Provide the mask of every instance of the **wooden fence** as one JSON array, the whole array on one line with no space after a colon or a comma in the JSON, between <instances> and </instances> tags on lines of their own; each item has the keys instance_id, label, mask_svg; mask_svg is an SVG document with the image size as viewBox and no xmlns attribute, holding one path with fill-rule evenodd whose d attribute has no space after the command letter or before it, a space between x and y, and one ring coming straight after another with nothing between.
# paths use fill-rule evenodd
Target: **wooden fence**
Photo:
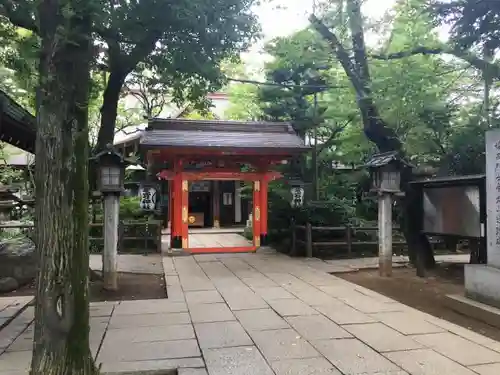
<instances>
[{"instance_id":1,"label":"wooden fence","mask_svg":"<svg viewBox=\"0 0 500 375\"><path fill-rule=\"evenodd\" d=\"M118 231L118 251L124 253L131 253L149 251L161 252L161 236L162 222L158 220L151 220L149 221L120 221ZM90 242L91 252L102 252L104 242L103 229L103 223L89 223L90 234L89 241Z\"/></svg>"},{"instance_id":2,"label":"wooden fence","mask_svg":"<svg viewBox=\"0 0 500 375\"><path fill-rule=\"evenodd\" d=\"M118 251L123 253L151 251L161 252L161 236L162 222L158 220L152 220L148 221L120 221L119 228ZM103 223L89 223L89 244L91 252L101 252L104 244L103 231ZM31 224L0 224L0 231L7 230L19 230L24 234L30 237L34 232L34 226Z\"/></svg>"},{"instance_id":3,"label":"wooden fence","mask_svg":"<svg viewBox=\"0 0 500 375\"><path fill-rule=\"evenodd\" d=\"M350 257L354 246L374 246L378 245L378 240L377 235L378 227L358 226L351 226L349 225L341 227L313 226L309 223L305 225L296 225L292 224L292 233L291 254L297 254L299 245L305 249L305 253L307 257L313 257L313 248L324 247L340 247L347 248L347 253ZM403 246L407 243L396 236L393 239L393 245L398 246ZM317 239L317 234L321 233L323 238L328 231L334 239ZM394 225L393 229L396 233L399 232L399 227ZM364 234L363 239L358 238L359 234ZM368 234L372 234L374 239L369 238Z\"/></svg>"}]
</instances>

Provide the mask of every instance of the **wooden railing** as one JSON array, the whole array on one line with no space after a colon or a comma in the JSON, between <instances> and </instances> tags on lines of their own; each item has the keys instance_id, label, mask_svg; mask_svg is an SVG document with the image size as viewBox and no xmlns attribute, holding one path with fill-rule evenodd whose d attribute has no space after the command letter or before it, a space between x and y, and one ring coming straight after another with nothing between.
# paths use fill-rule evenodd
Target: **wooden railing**
<instances>
[{"instance_id":1,"label":"wooden railing","mask_svg":"<svg viewBox=\"0 0 500 375\"><path fill-rule=\"evenodd\" d=\"M162 222L158 220L152 220L148 221L120 221L119 226L118 252L138 252L150 250L152 251L161 252L161 236ZM92 252L101 252L104 244L103 232L103 223L89 223L89 245ZM31 236L34 232L34 224L13 224L7 223L5 224L0 224L0 231L11 229L19 229L24 235Z\"/></svg>"},{"instance_id":2,"label":"wooden railing","mask_svg":"<svg viewBox=\"0 0 500 375\"><path fill-rule=\"evenodd\" d=\"M349 256L352 254L353 247L358 246L374 246L378 245L377 235L378 227L360 226L352 226L348 225L340 227L318 226L312 226L309 222L305 225L298 225L292 224L291 232L292 232L291 254L298 254L298 246L305 247L305 254L308 258L313 256L313 249L317 247L345 247ZM330 232L334 238L327 240L315 240L315 233ZM396 236L393 239L393 245L398 246L402 246L407 243ZM362 233L366 235L374 232L374 239L360 239L356 236ZM393 229L397 234L399 231L399 227L394 225Z\"/></svg>"}]
</instances>

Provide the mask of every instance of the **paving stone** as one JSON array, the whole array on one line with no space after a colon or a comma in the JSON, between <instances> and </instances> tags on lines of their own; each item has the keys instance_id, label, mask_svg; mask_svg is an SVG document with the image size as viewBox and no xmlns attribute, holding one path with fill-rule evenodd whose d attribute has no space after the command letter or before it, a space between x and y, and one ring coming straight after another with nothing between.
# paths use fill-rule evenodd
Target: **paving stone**
<instances>
[{"instance_id":1,"label":"paving stone","mask_svg":"<svg viewBox=\"0 0 500 375\"><path fill-rule=\"evenodd\" d=\"M4 349L11 345L16 339L19 336L26 330L33 320L33 309L28 308L15 318L5 327L0 331L0 353Z\"/></svg>"},{"instance_id":2,"label":"paving stone","mask_svg":"<svg viewBox=\"0 0 500 375\"><path fill-rule=\"evenodd\" d=\"M444 332L443 329L426 321L417 315L410 312L383 312L385 313L370 314L371 317L406 335Z\"/></svg>"},{"instance_id":3,"label":"paving stone","mask_svg":"<svg viewBox=\"0 0 500 375\"><path fill-rule=\"evenodd\" d=\"M389 359L413 375L474 375L474 372L430 349L419 349L415 350L386 353L384 355Z\"/></svg>"},{"instance_id":4,"label":"paving stone","mask_svg":"<svg viewBox=\"0 0 500 375\"><path fill-rule=\"evenodd\" d=\"M89 313L90 317L110 317L116 305L114 304L104 304L106 305L100 304L102 305L90 305L89 308Z\"/></svg>"},{"instance_id":5,"label":"paving stone","mask_svg":"<svg viewBox=\"0 0 500 375\"><path fill-rule=\"evenodd\" d=\"M367 374L395 372L402 370L381 355L357 339L336 339L334 340L318 340L311 343L337 368L345 375L367 373Z\"/></svg>"},{"instance_id":6,"label":"paving stone","mask_svg":"<svg viewBox=\"0 0 500 375\"><path fill-rule=\"evenodd\" d=\"M323 314L336 323L341 325L346 324L353 324L368 323L375 322L375 320L366 314L362 313L343 303L339 301L335 301L337 302L331 304L319 306L315 306L316 309Z\"/></svg>"},{"instance_id":7,"label":"paving stone","mask_svg":"<svg viewBox=\"0 0 500 375\"><path fill-rule=\"evenodd\" d=\"M279 300L272 300L268 301L269 305L281 316L288 316L311 315L315 315L320 313L303 302L297 299L281 299Z\"/></svg>"},{"instance_id":8,"label":"paving stone","mask_svg":"<svg viewBox=\"0 0 500 375\"><path fill-rule=\"evenodd\" d=\"M171 286L167 287L167 292L168 300L172 302L181 302L185 303L185 297L184 293L182 289L179 284L179 286Z\"/></svg>"},{"instance_id":9,"label":"paving stone","mask_svg":"<svg viewBox=\"0 0 500 375\"><path fill-rule=\"evenodd\" d=\"M204 368L181 368L177 370L177 375L208 375L207 370Z\"/></svg>"},{"instance_id":10,"label":"paving stone","mask_svg":"<svg viewBox=\"0 0 500 375\"><path fill-rule=\"evenodd\" d=\"M473 366L470 367L471 369L481 375L496 375L500 374L500 363L492 363L494 364L489 364Z\"/></svg>"},{"instance_id":11,"label":"paving stone","mask_svg":"<svg viewBox=\"0 0 500 375\"><path fill-rule=\"evenodd\" d=\"M207 368L210 375L275 375L255 346L249 347L241 347L217 349L205 349L203 352Z\"/></svg>"},{"instance_id":12,"label":"paving stone","mask_svg":"<svg viewBox=\"0 0 500 375\"><path fill-rule=\"evenodd\" d=\"M399 304L399 302L395 300L376 292L370 289L360 286L356 285L355 288L356 292L360 293L367 296L374 298L379 302L388 303L395 303Z\"/></svg>"},{"instance_id":13,"label":"paving stone","mask_svg":"<svg viewBox=\"0 0 500 375\"><path fill-rule=\"evenodd\" d=\"M226 302L232 311L239 310L260 309L269 308L268 304L260 297L248 289L248 291L246 292L235 291L222 293Z\"/></svg>"},{"instance_id":14,"label":"paving stone","mask_svg":"<svg viewBox=\"0 0 500 375\"><path fill-rule=\"evenodd\" d=\"M138 361L162 359L170 359L179 358L198 357L200 354L197 341L193 340L160 341L152 342L142 342L136 343L124 342L120 345L115 342L105 340L100 351L98 359L102 362Z\"/></svg>"},{"instance_id":15,"label":"paving stone","mask_svg":"<svg viewBox=\"0 0 500 375\"><path fill-rule=\"evenodd\" d=\"M8 352L19 351L27 351L32 350L33 346L33 335L31 334L22 334L16 338L12 344L8 347L6 351Z\"/></svg>"},{"instance_id":16,"label":"paving stone","mask_svg":"<svg viewBox=\"0 0 500 375\"><path fill-rule=\"evenodd\" d=\"M217 257L212 254L202 254L198 255L194 255L194 259L198 262L211 262L218 261Z\"/></svg>"},{"instance_id":17,"label":"paving stone","mask_svg":"<svg viewBox=\"0 0 500 375\"><path fill-rule=\"evenodd\" d=\"M333 303L338 302L332 297L327 294L316 289L309 291L302 291L294 292L295 296L310 306L314 306L329 305Z\"/></svg>"},{"instance_id":18,"label":"paving stone","mask_svg":"<svg viewBox=\"0 0 500 375\"><path fill-rule=\"evenodd\" d=\"M117 372L150 371L168 369L202 367L204 366L204 360L200 357L195 357L193 358L166 359L162 359L145 361L129 361L111 362L107 361L103 362L101 370L103 372Z\"/></svg>"},{"instance_id":19,"label":"paving stone","mask_svg":"<svg viewBox=\"0 0 500 375\"><path fill-rule=\"evenodd\" d=\"M320 286L319 289L331 296L337 298L344 296L347 297L355 293L355 289L354 285L346 283L335 283L337 284L326 286Z\"/></svg>"},{"instance_id":20,"label":"paving stone","mask_svg":"<svg viewBox=\"0 0 500 375\"><path fill-rule=\"evenodd\" d=\"M13 305L8 305L2 309L1 308L0 315L0 319L2 318L6 318L6 319L10 318L16 314L23 306L24 308L24 304L17 304Z\"/></svg>"},{"instance_id":21,"label":"paving stone","mask_svg":"<svg viewBox=\"0 0 500 375\"><path fill-rule=\"evenodd\" d=\"M290 328L287 322L272 310L270 309L260 309L256 310L243 310L235 312L236 317L247 331L253 331L264 330L277 329Z\"/></svg>"},{"instance_id":22,"label":"paving stone","mask_svg":"<svg viewBox=\"0 0 500 375\"><path fill-rule=\"evenodd\" d=\"M377 299L372 297L363 295L360 293L354 293L349 296L341 296L337 298L355 309L364 313L375 313L388 312L403 311L407 308L405 305L398 303L386 303L378 301Z\"/></svg>"},{"instance_id":23,"label":"paving stone","mask_svg":"<svg viewBox=\"0 0 500 375\"><path fill-rule=\"evenodd\" d=\"M492 339L475 332L470 329L465 328L427 314L420 313L429 322L468 340L476 343L486 347L497 352L500 352L500 342L496 341Z\"/></svg>"},{"instance_id":24,"label":"paving stone","mask_svg":"<svg viewBox=\"0 0 500 375\"><path fill-rule=\"evenodd\" d=\"M235 320L233 313L229 309L226 304L222 303L218 303L216 304L208 304L194 305L190 306L190 312L193 323L218 322Z\"/></svg>"},{"instance_id":25,"label":"paving stone","mask_svg":"<svg viewBox=\"0 0 500 375\"><path fill-rule=\"evenodd\" d=\"M382 352L406 350L422 348L421 344L404 335L397 331L392 329L381 323L375 323L371 324L344 325L343 328L362 341L370 346L377 351Z\"/></svg>"},{"instance_id":26,"label":"paving stone","mask_svg":"<svg viewBox=\"0 0 500 375\"><path fill-rule=\"evenodd\" d=\"M415 340L430 348L459 363L466 366L476 365L496 362L500 362L500 354L463 338L448 332L444 333L419 335L413 336Z\"/></svg>"},{"instance_id":27,"label":"paving stone","mask_svg":"<svg viewBox=\"0 0 500 375\"><path fill-rule=\"evenodd\" d=\"M298 333L308 340L332 339L335 338L347 338L352 337L349 333L323 315L312 315L308 316L303 316L287 317L286 320Z\"/></svg>"},{"instance_id":28,"label":"paving stone","mask_svg":"<svg viewBox=\"0 0 500 375\"><path fill-rule=\"evenodd\" d=\"M29 371L30 368L32 352L30 351L19 351L17 352L3 353L0 357L0 372L4 372L9 375L16 371Z\"/></svg>"},{"instance_id":29,"label":"paving stone","mask_svg":"<svg viewBox=\"0 0 500 375\"><path fill-rule=\"evenodd\" d=\"M307 358L318 357L319 353L304 339L293 329L283 329L279 330L257 331L249 332L252 338L265 357L269 361L276 361L285 359L300 358Z\"/></svg>"},{"instance_id":30,"label":"paving stone","mask_svg":"<svg viewBox=\"0 0 500 375\"><path fill-rule=\"evenodd\" d=\"M255 277L241 277L241 280L247 285L253 289L266 288L274 288L279 286L272 280L268 278L262 274L261 273L258 277L254 276Z\"/></svg>"},{"instance_id":31,"label":"paving stone","mask_svg":"<svg viewBox=\"0 0 500 375\"><path fill-rule=\"evenodd\" d=\"M272 362L271 365L276 374L277 375L342 375L333 365L323 358L309 358L307 359L294 359Z\"/></svg>"},{"instance_id":32,"label":"paving stone","mask_svg":"<svg viewBox=\"0 0 500 375\"><path fill-rule=\"evenodd\" d=\"M106 335L105 342L112 341L119 343L120 341L133 343L140 342L168 341L173 340L179 340L194 339L195 337L194 331L192 325L188 324L183 325L156 326L150 327L132 327L121 329L117 329L109 330Z\"/></svg>"},{"instance_id":33,"label":"paving stone","mask_svg":"<svg viewBox=\"0 0 500 375\"><path fill-rule=\"evenodd\" d=\"M162 259L163 266L165 273L175 273L176 271L174 265L174 263L173 258L164 256Z\"/></svg>"},{"instance_id":34,"label":"paving stone","mask_svg":"<svg viewBox=\"0 0 500 375\"><path fill-rule=\"evenodd\" d=\"M327 286L338 282L339 278L334 276L327 273L307 272L303 271L299 273L295 273L293 274L308 283L315 286Z\"/></svg>"},{"instance_id":35,"label":"paving stone","mask_svg":"<svg viewBox=\"0 0 500 375\"><path fill-rule=\"evenodd\" d=\"M284 299L292 299L297 298L283 288L281 287L273 286L275 287L261 287L253 288L254 292L265 300L267 301L271 300Z\"/></svg>"},{"instance_id":36,"label":"paving stone","mask_svg":"<svg viewBox=\"0 0 500 375\"><path fill-rule=\"evenodd\" d=\"M199 344L202 349L222 348L226 347L243 346L253 345L252 341L238 321L230 321L228 322L216 322L195 324L195 328Z\"/></svg>"},{"instance_id":37,"label":"paving stone","mask_svg":"<svg viewBox=\"0 0 500 375\"><path fill-rule=\"evenodd\" d=\"M109 329L115 329L133 327L164 326L173 325L187 324L191 323L190 317L187 312L182 312L180 313L161 313L153 314L131 315L113 315L109 323Z\"/></svg>"},{"instance_id":38,"label":"paving stone","mask_svg":"<svg viewBox=\"0 0 500 375\"><path fill-rule=\"evenodd\" d=\"M192 276L188 278L180 277L182 287L185 292L190 291L215 290L215 287L211 281L204 275L200 277ZM178 273L181 275L183 273Z\"/></svg>"},{"instance_id":39,"label":"paving stone","mask_svg":"<svg viewBox=\"0 0 500 375\"><path fill-rule=\"evenodd\" d=\"M187 306L184 302L174 302L167 299L159 299L155 300L144 300L124 301L119 304L115 309L112 316L123 315L136 315L160 313L169 313L186 312L188 311Z\"/></svg>"},{"instance_id":40,"label":"paving stone","mask_svg":"<svg viewBox=\"0 0 500 375\"><path fill-rule=\"evenodd\" d=\"M218 291L214 290L208 291L198 291L186 292L185 295L186 300L189 305L199 304L214 303L223 303L224 301L222 297Z\"/></svg>"}]
</instances>

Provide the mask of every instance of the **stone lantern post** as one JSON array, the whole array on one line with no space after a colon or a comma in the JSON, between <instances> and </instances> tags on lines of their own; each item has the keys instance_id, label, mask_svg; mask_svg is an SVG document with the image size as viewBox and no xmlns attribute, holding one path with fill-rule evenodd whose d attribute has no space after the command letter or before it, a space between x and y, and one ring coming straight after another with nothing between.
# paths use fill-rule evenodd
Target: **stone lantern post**
<instances>
[{"instance_id":1,"label":"stone lantern post","mask_svg":"<svg viewBox=\"0 0 500 375\"><path fill-rule=\"evenodd\" d=\"M124 173L126 162L122 155L115 151L112 147L108 148L98 153L92 158L97 165L98 171L98 188L101 193L103 202L103 231L104 241L103 258L102 262L103 266L103 287L107 290L118 290L117 274L118 254L118 234L119 218L120 196L124 189Z\"/></svg>"},{"instance_id":2,"label":"stone lantern post","mask_svg":"<svg viewBox=\"0 0 500 375\"><path fill-rule=\"evenodd\" d=\"M401 195L401 173L404 168L410 167L410 165L402 160L399 156L397 152L389 152L374 155L365 165L369 169L372 184L370 190L376 194L378 203L378 232L379 254L379 271L381 276L392 276L392 215L393 197L396 195Z\"/></svg>"}]
</instances>

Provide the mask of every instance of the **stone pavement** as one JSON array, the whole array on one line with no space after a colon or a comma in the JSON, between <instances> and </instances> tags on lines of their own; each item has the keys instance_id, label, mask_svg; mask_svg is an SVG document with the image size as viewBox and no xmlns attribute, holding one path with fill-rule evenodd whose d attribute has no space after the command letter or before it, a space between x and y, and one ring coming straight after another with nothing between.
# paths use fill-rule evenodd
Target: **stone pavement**
<instances>
[{"instance_id":1,"label":"stone pavement","mask_svg":"<svg viewBox=\"0 0 500 375\"><path fill-rule=\"evenodd\" d=\"M311 261L290 258L272 251L261 250L256 254L225 254L162 258L169 298L165 300L127 301L119 303L100 303L91 305L91 347L104 372L147 370L178 367L181 375L207 375L240 375L352 375L401 375L405 374L422 375L496 375L500 373L500 343L450 323L418 311L364 288L345 281L309 266ZM32 333L30 322L32 311L30 307L0 332L0 342L7 343L0 351L0 375L24 375L29 365Z\"/></svg>"}]
</instances>

